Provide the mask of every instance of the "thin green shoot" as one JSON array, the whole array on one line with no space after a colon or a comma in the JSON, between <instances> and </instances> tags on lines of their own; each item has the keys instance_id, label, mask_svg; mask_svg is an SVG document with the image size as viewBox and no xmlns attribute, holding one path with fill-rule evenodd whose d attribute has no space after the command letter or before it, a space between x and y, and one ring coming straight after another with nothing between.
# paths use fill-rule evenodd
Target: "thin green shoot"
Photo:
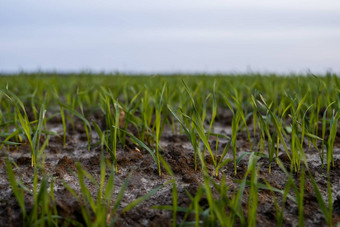
<instances>
[{"instance_id":1,"label":"thin green shoot","mask_svg":"<svg viewBox=\"0 0 340 227\"><path fill-rule=\"evenodd\" d=\"M10 160L7 158L5 163L6 165L6 169L8 180L12 189L14 195L18 203L21 210L23 216L23 220L26 220L26 215L27 217L26 211L24 193L24 189L20 187L18 187L18 184L14 174Z\"/></svg>"},{"instance_id":2,"label":"thin green shoot","mask_svg":"<svg viewBox=\"0 0 340 227\"><path fill-rule=\"evenodd\" d=\"M317 185L315 180L311 173L309 172L310 179L313 186L315 195L318 203L319 207L329 226L332 226L332 218L333 214L332 209L333 204L332 203L332 193L330 181L329 177L327 178L328 182L327 184L328 188L328 197L329 203L327 208L326 202L325 202L318 186Z\"/></svg>"},{"instance_id":3,"label":"thin green shoot","mask_svg":"<svg viewBox=\"0 0 340 227\"><path fill-rule=\"evenodd\" d=\"M174 181L173 180L172 187L172 194L173 204L172 208L173 214L172 226L175 227L176 225L176 219L178 207L178 195L176 183L175 177L173 172L167 162L160 156L160 160L162 163L162 164L166 170L170 175Z\"/></svg>"},{"instance_id":4,"label":"thin green shoot","mask_svg":"<svg viewBox=\"0 0 340 227\"><path fill-rule=\"evenodd\" d=\"M156 106L155 118L156 136L156 152L158 168L159 172L159 176L161 176L160 156L159 151L159 149L160 134L161 126L161 114L163 106L163 96L166 86L166 84L163 85L162 91L160 95L159 102Z\"/></svg>"}]
</instances>

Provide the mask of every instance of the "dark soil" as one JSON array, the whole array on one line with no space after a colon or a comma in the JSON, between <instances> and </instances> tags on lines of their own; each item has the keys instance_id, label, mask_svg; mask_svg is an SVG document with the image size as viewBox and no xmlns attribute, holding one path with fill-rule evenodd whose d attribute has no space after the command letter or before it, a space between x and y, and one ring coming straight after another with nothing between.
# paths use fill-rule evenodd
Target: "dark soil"
<instances>
[{"instance_id":1,"label":"dark soil","mask_svg":"<svg viewBox=\"0 0 340 227\"><path fill-rule=\"evenodd\" d=\"M48 175L55 178L55 197L58 214L76 220L81 223L83 222L79 203L65 187L64 182L74 189L79 192L79 187L76 164L77 162L93 176L98 179L100 174L100 156L102 150L100 146L92 146L89 151L85 132L81 122L76 122L74 128L69 124L66 146L63 146L61 137L51 136L49 144L45 152L45 170ZM117 195L126 178L133 170L133 173L129 179L129 184L119 208L125 207L129 203L172 178L162 168L162 176L159 176L157 166L149 153L136 147L131 142L124 150L119 144L117 154L118 172L115 176L115 195ZM194 152L190 143L184 135L173 135L170 129L165 128L161 141L162 155L171 168L175 176L178 189L178 205L182 207L188 207L191 203L186 191L194 196L203 181L201 166L195 171ZM28 144L23 144L14 149L2 148L0 155L0 226L21 226L22 222L20 209L9 185L5 169L5 159L8 155L19 167L14 169L17 179L21 179L28 188L32 188L33 172L31 165L30 148ZM150 209L156 205L172 205L172 188L171 184L162 188L154 195L143 203L127 213L120 215L117 221L117 226L171 226L172 216L172 211ZM317 202L311 181L307 177L305 187L304 212L305 226L322 226L326 224ZM276 226L276 215L273 196L270 191L260 189L257 213L257 226ZM271 165L271 172L269 173L269 160L262 157L259 161L258 181L262 183L266 181L275 187L283 191L287 178L283 171L274 161ZM218 184L224 176L230 193L238 189L239 184L235 180L242 179L246 171L248 162L248 155L237 166L237 173L235 177L233 162L229 163L220 170L220 174L215 180ZM320 159L316 150L306 146L306 152L310 170L319 186L325 199L327 198L327 186L326 169L321 167ZM331 170L331 179L334 202L333 207L334 222L340 219L340 144L334 144L337 146L334 151L335 167ZM284 226L296 226L298 222L298 212L297 205L292 201L288 199L285 204L284 211ZM230 117L220 115L214 131L230 135L230 126L224 126L231 122ZM238 137L238 155L250 151L248 140L246 134L240 133ZM57 119L49 122L49 128L62 135L61 121ZM280 149L280 159L289 170L290 162L284 151ZM246 215L248 199L248 188L246 188L242 206ZM210 156L206 155L207 165L212 177L214 170ZM219 138L218 155L223 151L227 141ZM96 196L96 188L87 181L89 190ZM27 207L32 206L32 197L27 195L26 202ZM183 219L184 213L179 212L177 219L179 224ZM98 139L93 131L93 144L97 143ZM281 194L275 194L278 199L278 203L281 204ZM110 155L105 151L105 158L110 161ZM296 181L300 178L300 173L294 175ZM211 143L216 144L216 138L211 138ZM226 157L231 158L231 150ZM202 204L207 203L203 199Z\"/></svg>"}]
</instances>

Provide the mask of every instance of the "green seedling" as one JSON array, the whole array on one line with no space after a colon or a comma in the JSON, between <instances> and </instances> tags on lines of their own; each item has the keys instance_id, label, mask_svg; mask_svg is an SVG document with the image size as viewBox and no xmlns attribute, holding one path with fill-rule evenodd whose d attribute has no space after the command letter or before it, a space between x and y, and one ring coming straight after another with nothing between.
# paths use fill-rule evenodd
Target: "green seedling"
<instances>
[{"instance_id":1,"label":"green seedling","mask_svg":"<svg viewBox=\"0 0 340 227\"><path fill-rule=\"evenodd\" d=\"M172 226L175 227L176 225L176 219L178 207L178 196L176 183L174 174L171 169L167 162L160 156L160 160L162 163L162 164L166 170L170 175L171 176L173 181L172 186L172 194L173 204L172 208L173 214Z\"/></svg>"},{"instance_id":2,"label":"green seedling","mask_svg":"<svg viewBox=\"0 0 340 227\"><path fill-rule=\"evenodd\" d=\"M248 226L256 226L256 215L257 211L258 195L258 191L257 174L256 163L258 159L258 157L254 156L254 153L252 153L249 160L250 164L250 166L248 168L250 172L251 170L250 189L248 203L248 221L247 219Z\"/></svg>"},{"instance_id":3,"label":"green seedling","mask_svg":"<svg viewBox=\"0 0 340 227\"><path fill-rule=\"evenodd\" d=\"M199 148L198 145L199 145L197 141L195 131L195 127L193 121L190 125L190 128L188 128L188 125L181 120L175 112L170 106L171 105L167 105L168 108L171 113L178 122L179 122L183 129L185 134L188 138L192 145L194 150L194 154L195 170L197 170L197 156Z\"/></svg>"},{"instance_id":4,"label":"green seedling","mask_svg":"<svg viewBox=\"0 0 340 227\"><path fill-rule=\"evenodd\" d=\"M191 120L194 125L196 131L199 137L205 146L205 149L208 149L210 155L212 159L214 167L215 167L215 174L217 177L218 173L217 168L217 164L213 153L209 143L208 141L209 137L209 133L207 136L205 133L205 131L202 119L201 119L197 108L196 107L195 102L191 93L188 87L184 81L183 82L183 83L188 94L192 103L192 105L194 109L194 115Z\"/></svg>"},{"instance_id":5,"label":"green seedling","mask_svg":"<svg viewBox=\"0 0 340 227\"><path fill-rule=\"evenodd\" d=\"M63 146L65 149L66 141L66 122L64 110L62 106L60 106L60 113L62 121L63 131Z\"/></svg>"},{"instance_id":6,"label":"green seedling","mask_svg":"<svg viewBox=\"0 0 340 227\"><path fill-rule=\"evenodd\" d=\"M114 186L114 167L110 170L110 174L107 182L105 185L105 181L106 171L107 165L106 165L103 152L101 156L100 167L100 177L99 184L94 178L94 177L81 167L79 163L77 163L77 169L79 184L81 189L81 193L80 195L73 189L65 183L65 187L76 197L79 202L84 203L84 206L81 206L81 212L87 226L107 226L105 225L113 226L116 220L118 215L117 210L122 199L125 191L128 185L129 176L125 181L120 190L114 204L112 206L111 202L113 198ZM86 177L97 189L97 195L96 199L93 198L85 182ZM92 213L96 217L92 219Z\"/></svg>"},{"instance_id":7,"label":"green seedling","mask_svg":"<svg viewBox=\"0 0 340 227\"><path fill-rule=\"evenodd\" d=\"M327 204L324 200L319 188L317 185L315 180L310 172L309 171L309 176L313 186L315 195L317 199L318 205L319 203L319 208L324 216L329 226L332 226L333 222L332 220L333 214L332 208L333 209L332 191L329 174L327 178L328 197L328 208L326 204Z\"/></svg>"},{"instance_id":8,"label":"green seedling","mask_svg":"<svg viewBox=\"0 0 340 227\"><path fill-rule=\"evenodd\" d=\"M159 102L156 106L155 118L156 136L156 151L157 161L159 172L160 177L161 175L160 156L159 151L159 145L161 129L161 114L163 107L163 97L166 86L165 83L162 90L162 91L160 95Z\"/></svg>"},{"instance_id":9,"label":"green seedling","mask_svg":"<svg viewBox=\"0 0 340 227\"><path fill-rule=\"evenodd\" d=\"M247 124L246 123L241 105L237 97L233 97L233 98L236 103L237 107L237 111L235 113L233 106L227 98L226 96L222 95L223 98L225 103L233 114L232 123L232 136L231 138L233 155L234 165L235 176L237 174L236 155L237 157L236 151L237 153L237 135L240 128L241 121L243 121L245 125ZM250 146L251 144L251 142L249 132L247 127L246 127L248 136L249 138Z\"/></svg>"},{"instance_id":10,"label":"green seedling","mask_svg":"<svg viewBox=\"0 0 340 227\"><path fill-rule=\"evenodd\" d=\"M292 158L289 152L287 145L283 136L283 131L282 124L279 123L278 117L274 115L272 111L270 110L270 106L265 102L263 97L261 95L262 102L258 101L259 104L265 106L267 110L269 115L270 116L274 126L275 130L277 134L277 136L282 143L284 147L286 153L289 159L292 160Z\"/></svg>"},{"instance_id":11,"label":"green seedling","mask_svg":"<svg viewBox=\"0 0 340 227\"><path fill-rule=\"evenodd\" d=\"M331 119L330 122L330 123L329 137L327 143L327 171L329 174L331 166L335 167L334 166L333 150L335 139L336 138L338 122L340 117L340 112L338 111L335 115L334 111Z\"/></svg>"},{"instance_id":12,"label":"green seedling","mask_svg":"<svg viewBox=\"0 0 340 227\"><path fill-rule=\"evenodd\" d=\"M115 103L115 111L114 126L115 126L111 132L112 149L113 151L114 157L115 169L117 173L117 160L116 153L118 141L118 137L119 121L120 113L119 108L119 104L117 100Z\"/></svg>"},{"instance_id":13,"label":"green seedling","mask_svg":"<svg viewBox=\"0 0 340 227\"><path fill-rule=\"evenodd\" d=\"M54 186L53 178L51 181L45 176L44 175L38 186L38 169L35 165L34 169L33 184L33 190L28 189L21 181L16 180L12 165L8 158L6 161L6 169L8 180L12 189L16 199L20 207L22 214L23 226L58 226L58 220L65 220L66 222L75 223L71 221L66 218L59 216L57 213L53 190ZM29 193L33 196L33 207L27 213L25 202L25 194ZM52 192L48 192L48 186L50 187L51 191ZM49 181L51 182L49 186Z\"/></svg>"},{"instance_id":14,"label":"green seedling","mask_svg":"<svg viewBox=\"0 0 340 227\"><path fill-rule=\"evenodd\" d=\"M85 130L88 142L88 148L90 151L91 143L91 136L92 132L91 130L91 126L89 122L85 117L84 115L75 110L76 109L71 106L68 106L62 103L59 103L59 106L68 111L73 115L77 116L78 118L82 120L84 126L84 130ZM63 127L64 129L64 126Z\"/></svg>"},{"instance_id":15,"label":"green seedling","mask_svg":"<svg viewBox=\"0 0 340 227\"><path fill-rule=\"evenodd\" d=\"M45 109L43 104L40 109L40 111L38 123L34 133L33 138L32 139L31 133L32 131L26 112L23 117L19 110L18 111L18 116L19 120L28 140L31 148L32 166L36 165L36 164L38 157L38 153L40 145L40 140L43 129L42 128L43 121L45 117L46 110Z\"/></svg>"},{"instance_id":16,"label":"green seedling","mask_svg":"<svg viewBox=\"0 0 340 227\"><path fill-rule=\"evenodd\" d=\"M77 170L80 188L81 188L81 193L82 194L78 195L75 190L65 183L65 187L77 198L79 202L83 203L86 202L85 206L81 206L81 211L84 219L87 226L104 226L108 225L113 227L119 215L129 211L149 198L159 190L159 189L172 182L172 181L165 182L163 185L157 187L148 193L134 200L124 207L121 212L118 212L118 209L123 198L125 190L127 189L129 177L125 181L119 192L115 201L113 205L110 204L113 198L114 186L114 171L112 167L109 178L105 186L106 165L103 154L101 155L100 174L100 182L98 183L94 178L94 177L81 167L79 163L77 163ZM97 195L96 199L93 198L85 182L86 177L97 189ZM92 218L92 214L93 214L95 218Z\"/></svg>"},{"instance_id":17,"label":"green seedling","mask_svg":"<svg viewBox=\"0 0 340 227\"><path fill-rule=\"evenodd\" d=\"M26 220L26 215L27 217L26 211L24 193L24 189L18 186L12 167L11 163L8 158L7 160L6 158L6 169L8 180L12 189L14 195L18 203L21 210L23 216L23 220Z\"/></svg>"},{"instance_id":18,"label":"green seedling","mask_svg":"<svg viewBox=\"0 0 340 227\"><path fill-rule=\"evenodd\" d=\"M136 137L130 133L122 129L118 129L121 131L125 132L132 140L132 142L133 142L138 146L148 151L152 157L156 164L157 162L158 164L157 159L157 158L155 154L156 153L155 150L151 150L148 146ZM113 127L115 127L114 125Z\"/></svg>"},{"instance_id":19,"label":"green seedling","mask_svg":"<svg viewBox=\"0 0 340 227\"><path fill-rule=\"evenodd\" d=\"M322 151L321 156L322 168L324 164L324 148L325 142L324 144L325 140L326 126L326 121L327 113L328 109L336 102L333 102L329 104L325 110L323 114L322 123L322 139L321 149Z\"/></svg>"}]
</instances>

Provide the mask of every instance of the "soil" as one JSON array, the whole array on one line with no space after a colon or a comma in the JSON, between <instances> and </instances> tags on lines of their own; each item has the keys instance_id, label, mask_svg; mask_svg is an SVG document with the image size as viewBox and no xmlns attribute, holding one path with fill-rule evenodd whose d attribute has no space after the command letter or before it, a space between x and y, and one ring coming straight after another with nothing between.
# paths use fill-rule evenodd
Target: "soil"
<instances>
[{"instance_id":1,"label":"soil","mask_svg":"<svg viewBox=\"0 0 340 227\"><path fill-rule=\"evenodd\" d=\"M65 187L65 183L78 192L80 191L77 174L76 163L80 163L82 167L98 180L100 175L100 156L102 151L101 146L93 146L99 140L95 132L93 132L91 149L88 149L87 137L81 122L76 121L73 126L68 124L67 139L64 147L62 143L62 136L50 135L49 145L45 151L45 173L55 179L54 186L55 197L58 214L83 223L80 207L81 205ZM170 175L162 167L162 175L159 176L157 165L147 151L138 148L128 141L128 145L123 149L121 145L118 146L117 155L118 170L114 179L115 188L114 197L115 199L126 178L132 173L129 179L129 185L120 204L119 211L132 201L171 179ZM203 181L203 177L200 164L195 172L194 152L189 140L184 136L172 132L170 128L165 127L160 143L163 157L174 173L178 190L178 207L188 207L191 202L186 192L194 196ZM14 149L3 147L0 153L0 226L22 226L22 215L18 204L8 182L5 167L5 160L7 156L17 164L17 168L14 169L17 179L22 179L23 184L32 189L33 171L31 166L30 147L26 142ZM150 198L130 211L119 216L117 220L117 226L171 226L172 218L172 211L152 209L152 205L172 205L172 184L163 187ZM309 178L306 177L304 205L305 226L325 226L326 222L319 208L312 184ZM276 215L273 196L269 190L259 189L257 214L256 218L258 226L276 226ZM266 181L274 187L283 190L287 179L286 175L276 163L272 163L270 173L268 159L260 158L258 168L258 181L262 183ZM331 179L333 198L333 217L335 224L340 218L340 144L337 139L334 152L335 167L331 169ZM305 151L310 169L319 187L324 198L327 199L327 186L326 169L322 168L318 152L315 148L311 148L306 144ZM246 171L248 162L248 155L237 165L237 174L235 176L233 162L229 163L220 170L219 176L213 178L218 184L224 176L230 194L239 188L237 180L242 179ZM283 226L297 226L298 220L298 212L297 205L287 198L284 209ZM215 132L231 135L231 115L219 116L215 125ZM240 132L237 138L238 155L251 151L246 133ZM56 118L48 122L48 129L62 135L61 120ZM290 162L282 147L280 149L280 158L284 165L289 169ZM220 156L227 143L227 139L219 138L217 154ZM246 188L242 203L242 207L246 215L249 188ZM207 167L213 177L214 170L210 156L206 155ZM25 204L29 210L32 206L32 196L25 194ZM88 181L86 183L91 193L95 196L97 191L96 187ZM185 214L178 211L177 222L181 223ZM94 119L100 125L103 116L96 114ZM211 137L209 142L215 147L217 138ZM281 194L276 194L279 204L281 204ZM301 174L296 173L294 177L297 182ZM203 207L207 201L203 198L200 203ZM105 151L105 159L110 160L109 154ZM257 136L252 135L253 141L256 144ZM225 158L231 158L231 150Z\"/></svg>"}]
</instances>

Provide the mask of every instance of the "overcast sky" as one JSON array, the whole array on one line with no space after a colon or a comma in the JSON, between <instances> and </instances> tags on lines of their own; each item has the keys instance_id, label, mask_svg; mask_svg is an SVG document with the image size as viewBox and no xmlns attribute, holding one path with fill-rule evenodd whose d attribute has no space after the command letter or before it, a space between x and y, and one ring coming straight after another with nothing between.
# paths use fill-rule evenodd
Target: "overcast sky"
<instances>
[{"instance_id":1,"label":"overcast sky","mask_svg":"<svg viewBox=\"0 0 340 227\"><path fill-rule=\"evenodd\" d=\"M287 73L292 72L305 72L309 69L313 72L324 72L331 69L335 72L340 72L340 0L255 0L239 0L235 1L219 0L153 0L122 0L118 1L108 0L67 0L0 0L0 71L15 72L19 70L31 71L42 70L72 71L89 70L99 71L144 72L239 72L253 71Z\"/></svg>"}]
</instances>

